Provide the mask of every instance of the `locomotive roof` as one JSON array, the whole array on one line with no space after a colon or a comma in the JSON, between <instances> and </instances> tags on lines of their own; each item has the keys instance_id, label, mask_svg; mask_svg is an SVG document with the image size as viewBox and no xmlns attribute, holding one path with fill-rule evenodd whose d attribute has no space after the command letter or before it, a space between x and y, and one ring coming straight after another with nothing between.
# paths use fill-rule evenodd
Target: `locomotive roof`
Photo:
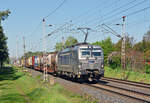
<instances>
[{"instance_id":1,"label":"locomotive roof","mask_svg":"<svg viewBox=\"0 0 150 103\"><path fill-rule=\"evenodd\" d=\"M68 48L72 48L77 46L81 46L86 45L93 46L92 44L86 43L77 43L77 44L70 46L66 47ZM97 46L101 48L101 47L97 45L93 45L96 46Z\"/></svg>"},{"instance_id":2,"label":"locomotive roof","mask_svg":"<svg viewBox=\"0 0 150 103\"><path fill-rule=\"evenodd\" d=\"M69 46L65 49L59 52L61 52L61 53L70 51L70 49L77 49L79 47L88 45L89 46L93 46L101 48L101 47L97 45L93 45L88 43L79 43L71 46Z\"/></svg>"},{"instance_id":3,"label":"locomotive roof","mask_svg":"<svg viewBox=\"0 0 150 103\"><path fill-rule=\"evenodd\" d=\"M79 43L69 46L66 47L69 48L82 45L88 45L88 43Z\"/></svg>"}]
</instances>

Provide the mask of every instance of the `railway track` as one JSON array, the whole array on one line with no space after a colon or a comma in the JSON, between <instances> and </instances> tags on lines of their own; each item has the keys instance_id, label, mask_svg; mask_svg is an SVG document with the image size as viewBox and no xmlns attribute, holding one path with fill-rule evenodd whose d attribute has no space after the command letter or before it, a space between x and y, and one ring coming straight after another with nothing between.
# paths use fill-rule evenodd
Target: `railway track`
<instances>
[{"instance_id":1,"label":"railway track","mask_svg":"<svg viewBox=\"0 0 150 103\"><path fill-rule=\"evenodd\" d=\"M110 85L109 85L102 83L93 84L89 83L82 83L90 87L92 87L96 89L94 90L98 89L96 90L107 91L108 93L112 93L112 95L116 95L120 97L121 98L125 98L126 101L127 99L133 101L137 101L139 103L150 103L150 93L148 94L132 90L128 90L127 88L123 88ZM145 84L145 86L149 85L144 83L139 83L135 82L135 84ZM113 83L114 81L115 83L115 79L112 78L110 78L107 79L107 82L108 80L111 81L111 79L114 80ZM126 81L130 83L129 85L131 85L133 84L129 82L131 81ZM102 78L103 80L105 79L103 78ZM119 81L117 78L116 81L118 80ZM135 102L130 102L133 103ZM106 82L106 78L105 80ZM127 84L126 82L125 84Z\"/></svg>"},{"instance_id":2,"label":"railway track","mask_svg":"<svg viewBox=\"0 0 150 103\"><path fill-rule=\"evenodd\" d=\"M112 85L112 83L117 83L123 85L130 86L137 88L143 89L144 91L144 89L150 91L150 84L144 83L135 82L124 80L116 79L114 78L102 77L99 83L95 84L86 84L88 85L95 88L107 91L112 93L116 93L115 94L127 97L127 98L137 100L143 102L150 103L150 95L149 91L148 93L146 93L142 91L141 92L139 91L134 90L136 89L132 89L126 88L123 86L122 87L117 85L115 86L116 85Z\"/></svg>"},{"instance_id":3,"label":"railway track","mask_svg":"<svg viewBox=\"0 0 150 103\"><path fill-rule=\"evenodd\" d=\"M129 99L133 99L138 101L146 103L150 103L150 95L148 94L137 92L135 91L122 88L113 86L102 84L85 84L87 85L98 89L110 92L110 93L114 93L120 96L123 96Z\"/></svg>"},{"instance_id":4,"label":"railway track","mask_svg":"<svg viewBox=\"0 0 150 103\"><path fill-rule=\"evenodd\" d=\"M150 84L144 83L135 82L131 81L118 79L114 78L104 77L101 78L102 81L113 82L125 84L139 87L144 88L150 89Z\"/></svg>"}]
</instances>

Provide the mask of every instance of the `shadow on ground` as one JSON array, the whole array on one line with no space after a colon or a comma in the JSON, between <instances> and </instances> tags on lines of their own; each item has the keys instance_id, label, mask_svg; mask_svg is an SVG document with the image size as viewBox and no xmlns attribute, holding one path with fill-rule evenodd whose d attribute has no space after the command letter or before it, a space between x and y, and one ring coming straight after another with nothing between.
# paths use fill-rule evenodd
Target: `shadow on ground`
<instances>
[{"instance_id":1,"label":"shadow on ground","mask_svg":"<svg viewBox=\"0 0 150 103\"><path fill-rule=\"evenodd\" d=\"M26 103L26 100L25 100L23 95L15 93L16 94L9 94L3 95L0 97L0 101L3 101L2 102L3 103ZM1 102L0 102L0 103L1 103Z\"/></svg>"},{"instance_id":2,"label":"shadow on ground","mask_svg":"<svg viewBox=\"0 0 150 103\"><path fill-rule=\"evenodd\" d=\"M17 74L19 75L16 74L17 70L15 69L12 68L14 67L2 67L4 68L0 69L0 81L7 80L15 80L21 77L22 76L24 75L19 74L21 75Z\"/></svg>"}]
</instances>

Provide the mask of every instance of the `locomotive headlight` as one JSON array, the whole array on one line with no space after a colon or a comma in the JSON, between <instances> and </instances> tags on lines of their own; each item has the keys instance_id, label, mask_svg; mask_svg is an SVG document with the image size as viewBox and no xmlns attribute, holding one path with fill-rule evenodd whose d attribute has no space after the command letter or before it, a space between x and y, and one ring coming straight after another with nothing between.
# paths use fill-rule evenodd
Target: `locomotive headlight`
<instances>
[{"instance_id":1,"label":"locomotive headlight","mask_svg":"<svg viewBox=\"0 0 150 103\"><path fill-rule=\"evenodd\" d=\"M78 67L81 68L81 65L79 63Z\"/></svg>"},{"instance_id":2,"label":"locomotive headlight","mask_svg":"<svg viewBox=\"0 0 150 103\"><path fill-rule=\"evenodd\" d=\"M105 65L101 65L102 69L104 66Z\"/></svg>"},{"instance_id":3,"label":"locomotive headlight","mask_svg":"<svg viewBox=\"0 0 150 103\"><path fill-rule=\"evenodd\" d=\"M81 75L81 72L79 72L79 75Z\"/></svg>"},{"instance_id":4,"label":"locomotive headlight","mask_svg":"<svg viewBox=\"0 0 150 103\"><path fill-rule=\"evenodd\" d=\"M82 67L82 63L79 63L78 67L81 69Z\"/></svg>"}]
</instances>

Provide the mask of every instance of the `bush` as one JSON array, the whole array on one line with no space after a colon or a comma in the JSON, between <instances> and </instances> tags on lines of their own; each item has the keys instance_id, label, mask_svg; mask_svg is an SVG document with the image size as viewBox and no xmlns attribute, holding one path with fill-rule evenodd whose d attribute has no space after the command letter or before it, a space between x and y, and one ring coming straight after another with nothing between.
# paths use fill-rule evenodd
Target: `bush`
<instances>
[{"instance_id":1,"label":"bush","mask_svg":"<svg viewBox=\"0 0 150 103\"><path fill-rule=\"evenodd\" d=\"M150 65L146 64L146 68L145 73L149 74L150 72Z\"/></svg>"},{"instance_id":2,"label":"bush","mask_svg":"<svg viewBox=\"0 0 150 103\"><path fill-rule=\"evenodd\" d=\"M113 69L118 68L116 67L121 67L121 59L120 55L114 55L116 56L112 56L111 60L108 61L110 62L108 62L110 67Z\"/></svg>"}]
</instances>

